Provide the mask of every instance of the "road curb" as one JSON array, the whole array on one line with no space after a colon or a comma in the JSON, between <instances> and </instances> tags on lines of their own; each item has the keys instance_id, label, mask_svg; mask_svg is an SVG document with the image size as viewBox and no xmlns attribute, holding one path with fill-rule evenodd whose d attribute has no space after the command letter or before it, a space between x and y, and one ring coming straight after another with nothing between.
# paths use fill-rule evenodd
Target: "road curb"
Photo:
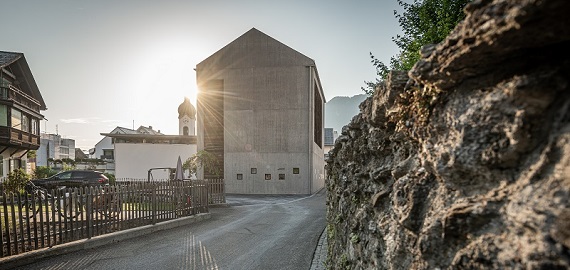
<instances>
[{"instance_id":1,"label":"road curb","mask_svg":"<svg viewBox=\"0 0 570 270\"><path fill-rule=\"evenodd\" d=\"M32 263L40 259L69 253L82 250L89 249L122 241L138 237L160 231L171 229L190 224L207 219L211 217L210 213L196 214L198 215L161 222L154 225L148 225L126 230L98 236L89 239L85 239L41 249L7 257L0 258L0 269L8 269L17 267Z\"/></svg>"}]
</instances>

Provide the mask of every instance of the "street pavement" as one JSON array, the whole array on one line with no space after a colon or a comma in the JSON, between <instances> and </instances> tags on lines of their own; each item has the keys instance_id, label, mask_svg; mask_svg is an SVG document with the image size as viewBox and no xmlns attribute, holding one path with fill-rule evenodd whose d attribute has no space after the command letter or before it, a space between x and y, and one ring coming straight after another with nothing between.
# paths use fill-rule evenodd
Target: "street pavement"
<instances>
[{"instance_id":1,"label":"street pavement","mask_svg":"<svg viewBox=\"0 0 570 270\"><path fill-rule=\"evenodd\" d=\"M212 208L210 218L199 222L168 230L161 231L140 237L90 249L43 259L18 269L187 269L324 269L324 261L326 257L326 243L323 232L325 225L325 191L309 196L228 196L227 201L230 207Z\"/></svg>"}]
</instances>

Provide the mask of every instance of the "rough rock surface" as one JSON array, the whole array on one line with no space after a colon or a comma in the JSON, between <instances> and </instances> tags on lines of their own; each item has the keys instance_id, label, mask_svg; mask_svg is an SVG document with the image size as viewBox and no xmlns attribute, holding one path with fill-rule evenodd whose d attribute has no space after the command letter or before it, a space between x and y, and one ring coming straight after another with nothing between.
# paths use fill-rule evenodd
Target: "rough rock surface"
<instances>
[{"instance_id":1,"label":"rough rock surface","mask_svg":"<svg viewBox=\"0 0 570 270\"><path fill-rule=\"evenodd\" d=\"M443 43L424 48L422 59L409 74L393 72L374 95L360 105L361 112L344 128L328 160L327 170L328 267L337 269L570 269L570 55L570 0L476 0L466 7L466 18Z\"/></svg>"}]
</instances>

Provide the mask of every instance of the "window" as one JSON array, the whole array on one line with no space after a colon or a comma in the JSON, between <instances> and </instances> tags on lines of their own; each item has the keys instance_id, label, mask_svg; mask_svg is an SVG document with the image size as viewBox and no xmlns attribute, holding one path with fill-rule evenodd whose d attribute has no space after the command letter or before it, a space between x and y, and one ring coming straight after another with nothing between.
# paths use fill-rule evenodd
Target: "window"
<instances>
[{"instance_id":1,"label":"window","mask_svg":"<svg viewBox=\"0 0 570 270\"><path fill-rule=\"evenodd\" d=\"M293 174L299 174L300 172L299 168L293 168Z\"/></svg>"},{"instance_id":2,"label":"window","mask_svg":"<svg viewBox=\"0 0 570 270\"><path fill-rule=\"evenodd\" d=\"M103 155L102 159L114 159L114 150L112 149L103 149Z\"/></svg>"},{"instance_id":3,"label":"window","mask_svg":"<svg viewBox=\"0 0 570 270\"><path fill-rule=\"evenodd\" d=\"M35 135L39 135L39 129L38 120L34 118L31 118L31 133Z\"/></svg>"},{"instance_id":4,"label":"window","mask_svg":"<svg viewBox=\"0 0 570 270\"><path fill-rule=\"evenodd\" d=\"M20 129L21 131L22 114L19 110L12 108L11 113L11 124L12 128Z\"/></svg>"},{"instance_id":5,"label":"window","mask_svg":"<svg viewBox=\"0 0 570 270\"><path fill-rule=\"evenodd\" d=\"M26 132L30 132L30 119L26 114L22 114L22 131Z\"/></svg>"},{"instance_id":6,"label":"window","mask_svg":"<svg viewBox=\"0 0 570 270\"><path fill-rule=\"evenodd\" d=\"M188 136L189 134L189 128L186 126L184 126L183 129L183 134L184 136Z\"/></svg>"},{"instance_id":7,"label":"window","mask_svg":"<svg viewBox=\"0 0 570 270\"><path fill-rule=\"evenodd\" d=\"M281 180L285 180L285 174L279 174L279 178L277 179Z\"/></svg>"},{"instance_id":8,"label":"window","mask_svg":"<svg viewBox=\"0 0 570 270\"><path fill-rule=\"evenodd\" d=\"M243 180L243 174L237 174L237 180Z\"/></svg>"},{"instance_id":9,"label":"window","mask_svg":"<svg viewBox=\"0 0 570 270\"><path fill-rule=\"evenodd\" d=\"M64 172L58 175L58 179L71 179L72 172L68 171L69 172Z\"/></svg>"},{"instance_id":10,"label":"window","mask_svg":"<svg viewBox=\"0 0 570 270\"><path fill-rule=\"evenodd\" d=\"M251 174L257 174L257 168L251 168Z\"/></svg>"},{"instance_id":11,"label":"window","mask_svg":"<svg viewBox=\"0 0 570 270\"><path fill-rule=\"evenodd\" d=\"M271 180L271 174L265 174L265 180Z\"/></svg>"},{"instance_id":12,"label":"window","mask_svg":"<svg viewBox=\"0 0 570 270\"><path fill-rule=\"evenodd\" d=\"M0 126L7 126L8 124L7 108L6 105L4 105L0 104Z\"/></svg>"},{"instance_id":13,"label":"window","mask_svg":"<svg viewBox=\"0 0 570 270\"><path fill-rule=\"evenodd\" d=\"M314 126L313 124L314 130L314 142L321 148L322 148L323 126L322 124L323 120L323 108L322 110L323 104L322 99L319 92L319 88L315 82L314 89Z\"/></svg>"},{"instance_id":14,"label":"window","mask_svg":"<svg viewBox=\"0 0 570 270\"><path fill-rule=\"evenodd\" d=\"M71 178L78 179L93 178L97 178L97 176L91 175L90 172L84 171L76 171L72 173L73 177Z\"/></svg>"}]
</instances>

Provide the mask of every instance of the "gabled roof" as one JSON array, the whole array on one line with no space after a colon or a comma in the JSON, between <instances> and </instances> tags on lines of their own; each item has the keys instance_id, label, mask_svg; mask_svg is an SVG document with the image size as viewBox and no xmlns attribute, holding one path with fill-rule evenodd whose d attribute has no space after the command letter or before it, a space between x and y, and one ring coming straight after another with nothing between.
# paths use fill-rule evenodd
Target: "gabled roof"
<instances>
[{"instance_id":1,"label":"gabled roof","mask_svg":"<svg viewBox=\"0 0 570 270\"><path fill-rule=\"evenodd\" d=\"M159 135L165 135L157 131L153 130L152 127L152 126L147 127L143 126L140 126L136 131L137 133L142 134Z\"/></svg>"},{"instance_id":2,"label":"gabled roof","mask_svg":"<svg viewBox=\"0 0 570 270\"><path fill-rule=\"evenodd\" d=\"M0 51L0 67L3 68L11 64L21 57L23 55L20 53L16 53Z\"/></svg>"},{"instance_id":3,"label":"gabled roof","mask_svg":"<svg viewBox=\"0 0 570 270\"><path fill-rule=\"evenodd\" d=\"M315 66L314 60L289 47L268 35L254 28L248 31L213 54L198 64L195 69L207 69L213 66L217 69L229 67L270 66L298 65L309 66Z\"/></svg>"},{"instance_id":4,"label":"gabled roof","mask_svg":"<svg viewBox=\"0 0 570 270\"><path fill-rule=\"evenodd\" d=\"M100 133L100 135L111 137L115 137L113 136L109 136L110 134L125 135L165 135L161 133L152 129L151 125L150 127L141 126L136 130L118 126L111 131L112 132L106 133Z\"/></svg>"},{"instance_id":5,"label":"gabled roof","mask_svg":"<svg viewBox=\"0 0 570 270\"><path fill-rule=\"evenodd\" d=\"M117 126L117 127L110 132L110 134L137 134L139 133L135 130L127 128Z\"/></svg>"},{"instance_id":6,"label":"gabled roof","mask_svg":"<svg viewBox=\"0 0 570 270\"><path fill-rule=\"evenodd\" d=\"M13 70L18 73L17 76L20 81L20 90L31 96L35 99L40 103L40 110L48 110L42 96L31 71L25 58L23 53L12 52L0 51L0 68L6 68L13 65Z\"/></svg>"}]
</instances>

